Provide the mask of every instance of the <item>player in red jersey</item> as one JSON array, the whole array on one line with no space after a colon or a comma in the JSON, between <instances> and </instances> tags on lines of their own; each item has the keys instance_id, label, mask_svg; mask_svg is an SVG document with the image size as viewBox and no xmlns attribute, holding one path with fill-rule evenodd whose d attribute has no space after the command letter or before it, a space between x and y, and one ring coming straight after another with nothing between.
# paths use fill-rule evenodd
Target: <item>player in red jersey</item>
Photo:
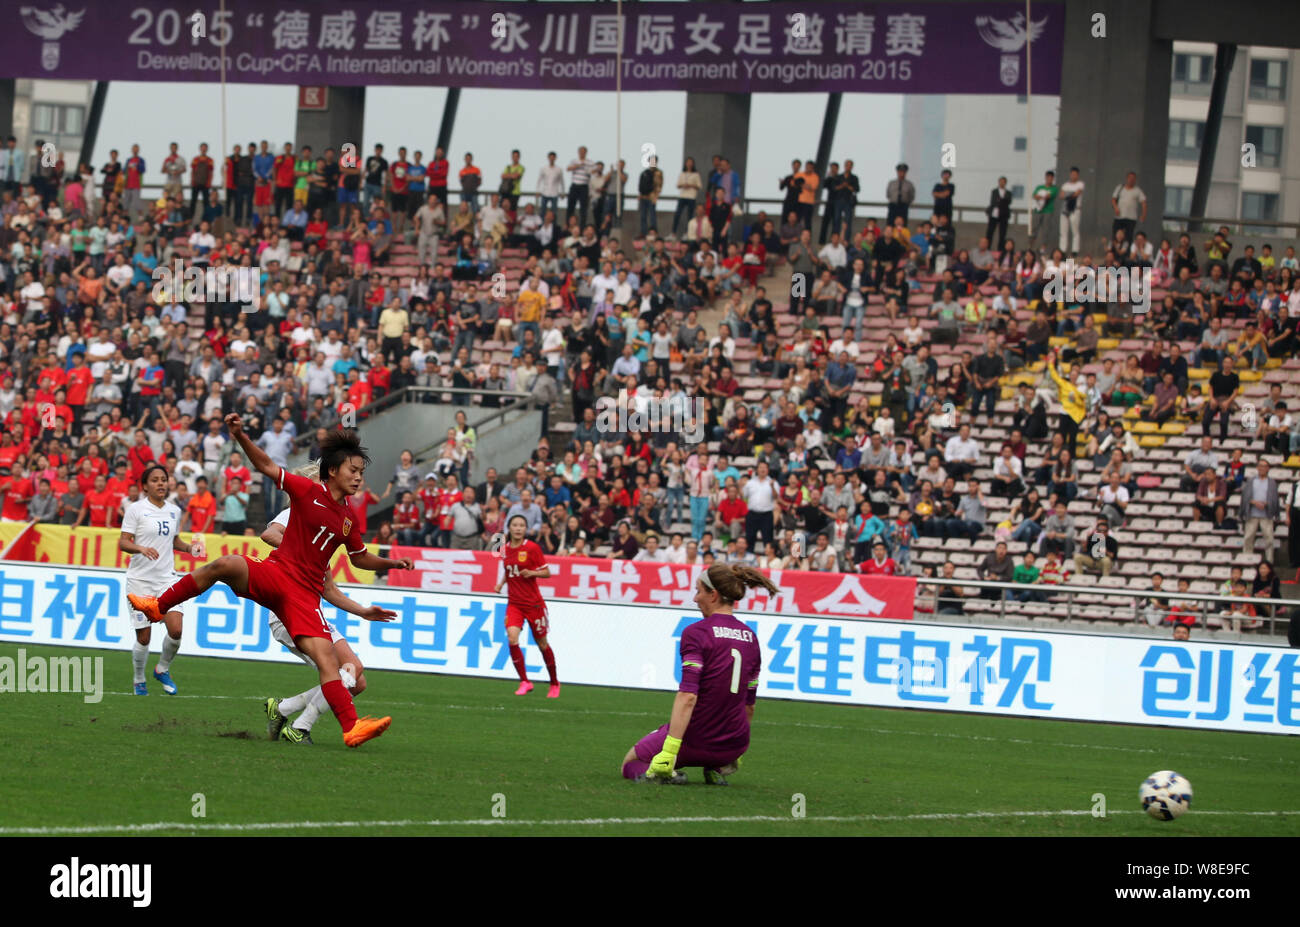
<instances>
[{"instance_id":1,"label":"player in red jersey","mask_svg":"<svg viewBox=\"0 0 1300 927\"><path fill-rule=\"evenodd\" d=\"M503 585L508 585L508 598L506 625L511 658L521 681L515 695L528 694L534 688L527 676L525 661L518 641L525 619L529 624L541 652L551 680L547 698L558 698L560 690L553 651L548 642L548 617L546 605L539 592L536 580L551 577L542 549L535 542L526 539L527 521L522 515L515 515L509 521L507 528L508 538L502 549L503 573L494 590L499 593Z\"/></svg>"},{"instance_id":2,"label":"player in red jersey","mask_svg":"<svg viewBox=\"0 0 1300 927\"><path fill-rule=\"evenodd\" d=\"M220 581L228 585L237 595L255 601L272 611L282 622L298 649L311 658L319 670L322 692L342 727L344 744L353 748L385 732L392 718L357 718L352 698L340 679L338 661L327 625L319 609L325 574L334 550L342 544L354 566L368 571L413 567L410 559L392 560L371 554L363 544L343 499L359 490L369 459L355 432L339 429L330 433L320 442L320 482L284 471L243 432L240 416L232 413L225 418L226 428L239 443L248 461L261 473L270 478L290 497L291 519L282 545L265 560L237 555L223 556L181 579L158 597L129 595L131 605L153 621Z\"/></svg>"}]
</instances>

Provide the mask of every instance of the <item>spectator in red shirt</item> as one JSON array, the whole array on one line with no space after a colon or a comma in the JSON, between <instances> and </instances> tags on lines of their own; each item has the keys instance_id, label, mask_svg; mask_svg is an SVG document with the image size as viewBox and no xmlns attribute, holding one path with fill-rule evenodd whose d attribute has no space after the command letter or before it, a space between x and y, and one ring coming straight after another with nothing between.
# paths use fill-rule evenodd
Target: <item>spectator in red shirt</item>
<instances>
[{"instance_id":1,"label":"spectator in red shirt","mask_svg":"<svg viewBox=\"0 0 1300 927\"><path fill-rule=\"evenodd\" d=\"M373 390L370 384L360 378L360 372L354 368L349 372L348 401L351 405L353 411L357 412L369 405L373 397ZM341 415L344 410L340 409Z\"/></svg>"},{"instance_id":2,"label":"spectator in red shirt","mask_svg":"<svg viewBox=\"0 0 1300 927\"><path fill-rule=\"evenodd\" d=\"M107 489L106 479L102 474L95 477L92 491L85 493L85 500L76 522L77 526L87 524L92 527L113 527L116 521L116 513L118 498L115 494Z\"/></svg>"},{"instance_id":3,"label":"spectator in red shirt","mask_svg":"<svg viewBox=\"0 0 1300 927\"><path fill-rule=\"evenodd\" d=\"M724 534L732 538L743 535L745 519L748 513L747 503L739 495L739 487L733 484L726 489L726 497L721 500L717 507L717 518L715 524L715 531L720 535Z\"/></svg>"},{"instance_id":4,"label":"spectator in red shirt","mask_svg":"<svg viewBox=\"0 0 1300 927\"><path fill-rule=\"evenodd\" d=\"M132 481L128 472L126 461L119 458L114 469L114 474L108 477L106 487L110 491L120 497L126 497L133 486L139 486L138 482Z\"/></svg>"},{"instance_id":5,"label":"spectator in red shirt","mask_svg":"<svg viewBox=\"0 0 1300 927\"><path fill-rule=\"evenodd\" d=\"M131 480L138 483L146 467L155 461L154 455L148 441L146 432L142 429L136 429L135 434L135 444L128 451L128 461Z\"/></svg>"},{"instance_id":6,"label":"spectator in red shirt","mask_svg":"<svg viewBox=\"0 0 1300 927\"><path fill-rule=\"evenodd\" d=\"M409 179L407 171L410 165L407 160L405 147L399 147L397 159L390 165L389 191L393 217L393 230L395 235L402 235L409 208Z\"/></svg>"},{"instance_id":7,"label":"spectator in red shirt","mask_svg":"<svg viewBox=\"0 0 1300 927\"><path fill-rule=\"evenodd\" d=\"M252 477L249 469L243 462L243 458L239 452L232 452L228 461L227 465L224 469L222 478L224 486L228 486L232 479L238 478L244 487L249 486ZM267 513L268 520L279 513Z\"/></svg>"},{"instance_id":8,"label":"spectator in red shirt","mask_svg":"<svg viewBox=\"0 0 1300 927\"><path fill-rule=\"evenodd\" d=\"M83 457L78 464L74 479L78 489L82 494L87 495L94 490L96 480L103 475L96 472L90 457Z\"/></svg>"},{"instance_id":9,"label":"spectator in red shirt","mask_svg":"<svg viewBox=\"0 0 1300 927\"><path fill-rule=\"evenodd\" d=\"M20 469L16 472L11 473L8 468L0 467L0 494L3 498L3 506L0 510L0 519L7 521L25 522L29 520L28 505L35 492L34 481Z\"/></svg>"},{"instance_id":10,"label":"spectator in red shirt","mask_svg":"<svg viewBox=\"0 0 1300 927\"><path fill-rule=\"evenodd\" d=\"M99 444L90 444L87 450L87 454L76 463L79 468L83 466L83 462L88 460L93 470L94 474L108 477L111 468L108 460L101 455Z\"/></svg>"},{"instance_id":11,"label":"spectator in red shirt","mask_svg":"<svg viewBox=\"0 0 1300 927\"><path fill-rule=\"evenodd\" d=\"M201 197L203 201L205 210L210 207L209 190L213 176L214 164L212 158L207 154L208 146L205 142L199 145L199 154L190 161L191 191L190 214L196 215L197 200ZM197 214L201 219L202 213Z\"/></svg>"},{"instance_id":12,"label":"spectator in red shirt","mask_svg":"<svg viewBox=\"0 0 1300 927\"><path fill-rule=\"evenodd\" d=\"M439 502L440 490L433 474L429 474L426 478L423 486L418 493L419 501L423 510L425 523L423 527L424 534L423 541L427 544L432 544L434 536L438 529Z\"/></svg>"},{"instance_id":13,"label":"spectator in red shirt","mask_svg":"<svg viewBox=\"0 0 1300 927\"><path fill-rule=\"evenodd\" d=\"M455 475L449 474L445 477L443 486L439 493L438 503L439 507L438 530L435 540L435 546L442 547L450 547L454 522L454 516L451 511L453 506L462 500L463 494L459 486L459 481Z\"/></svg>"},{"instance_id":14,"label":"spectator in red shirt","mask_svg":"<svg viewBox=\"0 0 1300 927\"><path fill-rule=\"evenodd\" d=\"M139 145L132 145L131 156L125 161L125 183L122 201L122 205L130 217L135 218L140 209L142 200L141 195L142 182L146 167L145 160L139 155Z\"/></svg>"},{"instance_id":15,"label":"spectator in red shirt","mask_svg":"<svg viewBox=\"0 0 1300 927\"><path fill-rule=\"evenodd\" d=\"M398 533L399 543L411 546L418 546L423 542L421 527L422 515L420 506L416 503L414 494L408 491L402 494L400 502L394 507L393 518L393 524Z\"/></svg>"},{"instance_id":16,"label":"spectator in red shirt","mask_svg":"<svg viewBox=\"0 0 1300 927\"><path fill-rule=\"evenodd\" d=\"M291 143L285 143L283 153L275 159L273 176L274 184L274 210L276 215L281 217L289 210L293 203L293 196L296 183L295 165L296 160Z\"/></svg>"},{"instance_id":17,"label":"spectator in red shirt","mask_svg":"<svg viewBox=\"0 0 1300 927\"><path fill-rule=\"evenodd\" d=\"M74 434L81 435L84 408L91 389L94 385L94 377L85 362L84 354L80 353L72 354L72 367L67 373L66 402L71 411L70 425Z\"/></svg>"},{"instance_id":18,"label":"spectator in red shirt","mask_svg":"<svg viewBox=\"0 0 1300 927\"><path fill-rule=\"evenodd\" d=\"M347 502L348 507L353 513L353 521L358 535L363 537L367 529L367 515L369 506L380 501L370 490L364 482L358 492L348 497Z\"/></svg>"},{"instance_id":19,"label":"spectator in red shirt","mask_svg":"<svg viewBox=\"0 0 1300 927\"><path fill-rule=\"evenodd\" d=\"M208 482L206 477L201 476L196 479L196 491L191 498L187 506L187 511L190 521L189 530L193 532L206 533L211 533L214 527L218 508L217 501L208 488Z\"/></svg>"},{"instance_id":20,"label":"spectator in red shirt","mask_svg":"<svg viewBox=\"0 0 1300 927\"><path fill-rule=\"evenodd\" d=\"M873 546L873 557L857 566L860 572L867 575L895 575L897 571L897 564L888 554L884 542L878 541Z\"/></svg>"},{"instance_id":21,"label":"spectator in red shirt","mask_svg":"<svg viewBox=\"0 0 1300 927\"><path fill-rule=\"evenodd\" d=\"M445 211L448 205L448 188L449 162L446 158L443 148L439 147L435 150L434 156L428 166L427 179L429 192L438 197Z\"/></svg>"}]
</instances>

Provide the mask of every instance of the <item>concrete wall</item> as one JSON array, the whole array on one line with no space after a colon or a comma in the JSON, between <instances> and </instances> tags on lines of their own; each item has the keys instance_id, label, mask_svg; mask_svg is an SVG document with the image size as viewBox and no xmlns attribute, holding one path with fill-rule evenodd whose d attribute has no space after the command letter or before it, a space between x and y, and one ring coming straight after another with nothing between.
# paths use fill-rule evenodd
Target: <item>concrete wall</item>
<instances>
[{"instance_id":1,"label":"concrete wall","mask_svg":"<svg viewBox=\"0 0 1300 927\"><path fill-rule=\"evenodd\" d=\"M1138 183L1148 197L1147 221L1138 227L1158 233L1163 216L1173 42L1152 38L1153 0L1100 0L1087 4L1066 4L1066 30L1067 40L1063 58L1058 165L1079 165L1085 185L1080 232L1087 243L1109 234L1113 215L1110 195L1129 170L1138 172ZM1090 38L1093 16L1098 13L1106 16L1106 38Z\"/></svg>"},{"instance_id":2,"label":"concrete wall","mask_svg":"<svg viewBox=\"0 0 1300 927\"><path fill-rule=\"evenodd\" d=\"M438 448L445 438L447 429L454 426L456 412L464 410L478 432L476 464L471 471L471 480L479 481L489 465L503 472L526 460L536 447L541 427L541 412L536 410L514 411L484 427L475 424L489 417L495 410L440 404L401 403L379 413L375 418L360 422L358 431L372 458L365 478L375 495L380 495L390 479L404 449L412 450L418 460L427 457L428 470L432 468ZM304 450L290 459L290 469L306 464L309 458ZM386 510L395 501L391 497L383 503Z\"/></svg>"},{"instance_id":3,"label":"concrete wall","mask_svg":"<svg viewBox=\"0 0 1300 927\"><path fill-rule=\"evenodd\" d=\"M342 146L349 142L357 146L358 161L363 162L369 151L362 149L365 107L365 87L329 87L326 110L298 110L294 144L299 148L309 144L315 156L322 156L326 149L332 147L342 158Z\"/></svg>"}]
</instances>

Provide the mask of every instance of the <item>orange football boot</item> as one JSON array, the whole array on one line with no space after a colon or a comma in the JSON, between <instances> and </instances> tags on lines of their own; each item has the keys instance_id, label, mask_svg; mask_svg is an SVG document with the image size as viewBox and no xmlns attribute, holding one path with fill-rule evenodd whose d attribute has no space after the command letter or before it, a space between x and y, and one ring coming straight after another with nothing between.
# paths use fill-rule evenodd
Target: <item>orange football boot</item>
<instances>
[{"instance_id":1,"label":"orange football boot","mask_svg":"<svg viewBox=\"0 0 1300 927\"><path fill-rule=\"evenodd\" d=\"M354 748L383 734L390 726L392 719L388 716L378 719L367 716L358 719L352 729L343 735L345 745Z\"/></svg>"}]
</instances>

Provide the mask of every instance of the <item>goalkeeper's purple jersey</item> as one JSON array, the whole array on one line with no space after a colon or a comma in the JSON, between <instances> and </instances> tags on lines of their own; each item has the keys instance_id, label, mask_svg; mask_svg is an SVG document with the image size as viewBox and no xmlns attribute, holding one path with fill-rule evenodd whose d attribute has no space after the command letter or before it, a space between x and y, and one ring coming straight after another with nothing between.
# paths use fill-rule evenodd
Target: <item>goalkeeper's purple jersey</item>
<instances>
[{"instance_id":1,"label":"goalkeeper's purple jersey","mask_svg":"<svg viewBox=\"0 0 1300 927\"><path fill-rule=\"evenodd\" d=\"M761 650L754 632L733 615L717 614L688 626L682 636L679 649L682 666L682 678L679 691L697 693L697 701L683 741L694 749L707 751L744 750L749 744L749 719L745 706L755 703L761 665Z\"/></svg>"}]
</instances>

